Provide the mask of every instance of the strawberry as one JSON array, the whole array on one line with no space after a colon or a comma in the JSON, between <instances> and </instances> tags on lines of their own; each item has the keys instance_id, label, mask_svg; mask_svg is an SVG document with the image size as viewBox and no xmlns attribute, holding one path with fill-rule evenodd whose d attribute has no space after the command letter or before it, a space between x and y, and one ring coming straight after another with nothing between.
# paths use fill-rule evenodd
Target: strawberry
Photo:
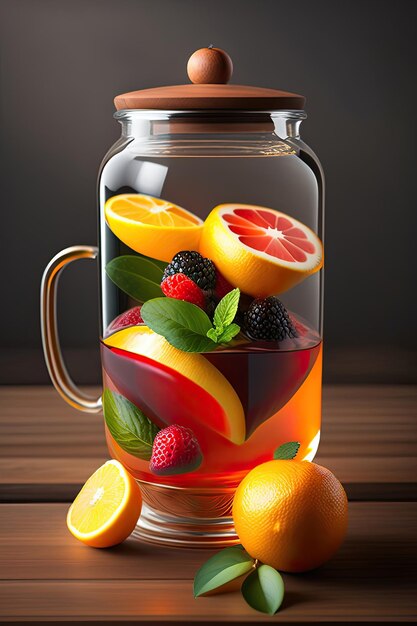
<instances>
[{"instance_id":1,"label":"strawberry","mask_svg":"<svg viewBox=\"0 0 417 626\"><path fill-rule=\"evenodd\" d=\"M216 270L216 276L215 295L218 300L220 300L228 293L234 289L234 288L218 270Z\"/></svg>"},{"instance_id":2,"label":"strawberry","mask_svg":"<svg viewBox=\"0 0 417 626\"><path fill-rule=\"evenodd\" d=\"M161 284L161 288L165 296L186 301L196 305L203 309L205 308L206 301L205 296L201 288L192 280L183 273L176 273L178 274L168 275Z\"/></svg>"},{"instance_id":3,"label":"strawberry","mask_svg":"<svg viewBox=\"0 0 417 626\"><path fill-rule=\"evenodd\" d=\"M123 328L130 326L142 324L144 323L141 314L141 306L137 306L128 310L121 314L112 321L106 329L105 336L107 336L112 333Z\"/></svg>"},{"instance_id":4,"label":"strawberry","mask_svg":"<svg viewBox=\"0 0 417 626\"><path fill-rule=\"evenodd\" d=\"M190 472L196 470L202 462L202 453L198 442L192 430L186 427L174 424L165 428L157 433L153 443L152 454L150 462L150 470L155 474L162 475L166 475Z\"/></svg>"}]
</instances>

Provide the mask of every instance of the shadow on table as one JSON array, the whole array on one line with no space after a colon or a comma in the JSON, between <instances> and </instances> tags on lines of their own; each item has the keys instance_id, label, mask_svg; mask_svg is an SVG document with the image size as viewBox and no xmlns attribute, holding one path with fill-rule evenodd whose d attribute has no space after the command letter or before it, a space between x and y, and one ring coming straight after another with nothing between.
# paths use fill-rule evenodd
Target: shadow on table
<instances>
[{"instance_id":1,"label":"shadow on table","mask_svg":"<svg viewBox=\"0 0 417 626\"><path fill-rule=\"evenodd\" d=\"M357 586L366 582L388 581L394 579L398 581L405 580L409 583L416 578L416 573L413 565L416 561L417 543L407 544L399 546L397 537L380 537L374 538L367 536L348 539L333 559L316 570L302 574L283 574L295 579L302 575L303 579L319 580L323 584ZM175 562L180 574L182 562L187 563L187 576L195 567L195 571L216 551L208 550L182 549L166 548L144 543L134 540L129 540L111 549L111 553L117 553L125 562L136 561L139 557L145 564L151 561L155 565L160 564L169 569L171 563ZM295 592L288 595L286 603L293 603L300 600Z\"/></svg>"},{"instance_id":2,"label":"shadow on table","mask_svg":"<svg viewBox=\"0 0 417 626\"><path fill-rule=\"evenodd\" d=\"M301 575L304 580L317 579L323 584L358 587L356 586L376 582L380 585L383 580L389 585L394 581L398 582L405 581L410 584L413 579L417 579L415 564L417 556L417 543L399 548L398 539L386 537L374 539L367 536L347 540L333 559L316 570Z\"/></svg>"}]
</instances>

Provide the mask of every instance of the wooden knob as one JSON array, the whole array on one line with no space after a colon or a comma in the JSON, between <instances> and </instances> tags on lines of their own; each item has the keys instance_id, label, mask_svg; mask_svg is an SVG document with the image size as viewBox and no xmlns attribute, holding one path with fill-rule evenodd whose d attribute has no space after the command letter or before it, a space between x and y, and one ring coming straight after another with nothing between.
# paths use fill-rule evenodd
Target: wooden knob
<instances>
[{"instance_id":1,"label":"wooden knob","mask_svg":"<svg viewBox=\"0 0 417 626\"><path fill-rule=\"evenodd\" d=\"M231 77L233 72L233 64L231 59L227 53L221 49L211 46L197 50L193 53L188 60L187 69L188 76L192 83L199 84L227 84Z\"/></svg>"}]
</instances>

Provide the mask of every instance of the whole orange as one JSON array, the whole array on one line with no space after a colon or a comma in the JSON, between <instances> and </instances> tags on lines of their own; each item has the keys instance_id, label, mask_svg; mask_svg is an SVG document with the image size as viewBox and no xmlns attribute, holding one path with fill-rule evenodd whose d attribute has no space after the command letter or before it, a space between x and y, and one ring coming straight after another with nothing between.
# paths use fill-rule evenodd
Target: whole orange
<instances>
[{"instance_id":1,"label":"whole orange","mask_svg":"<svg viewBox=\"0 0 417 626\"><path fill-rule=\"evenodd\" d=\"M341 544L346 534L348 517L348 507L346 494L340 482L329 470L317 464L306 461L284 460L274 460L261 464L250 471L242 481L236 491L233 506L233 517L236 531L241 542L247 552L254 558L279 570L290 572L303 572L317 567L332 557Z\"/></svg>"}]
</instances>

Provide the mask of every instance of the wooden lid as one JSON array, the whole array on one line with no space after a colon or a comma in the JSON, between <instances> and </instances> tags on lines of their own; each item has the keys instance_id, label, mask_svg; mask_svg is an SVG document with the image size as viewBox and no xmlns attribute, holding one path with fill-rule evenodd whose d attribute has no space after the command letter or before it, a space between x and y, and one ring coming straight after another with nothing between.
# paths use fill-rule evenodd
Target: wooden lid
<instances>
[{"instance_id":1,"label":"wooden lid","mask_svg":"<svg viewBox=\"0 0 417 626\"><path fill-rule=\"evenodd\" d=\"M189 76L194 84L190 84L160 87L140 90L118 95L114 101L117 110L128 109L189 110L241 110L254 111L288 109L300 110L304 108L305 100L304 96L288 92L272 89L231 84L225 84L231 77L233 66L231 59L225 52L212 46L197 51L190 57L187 68Z\"/></svg>"}]
</instances>

